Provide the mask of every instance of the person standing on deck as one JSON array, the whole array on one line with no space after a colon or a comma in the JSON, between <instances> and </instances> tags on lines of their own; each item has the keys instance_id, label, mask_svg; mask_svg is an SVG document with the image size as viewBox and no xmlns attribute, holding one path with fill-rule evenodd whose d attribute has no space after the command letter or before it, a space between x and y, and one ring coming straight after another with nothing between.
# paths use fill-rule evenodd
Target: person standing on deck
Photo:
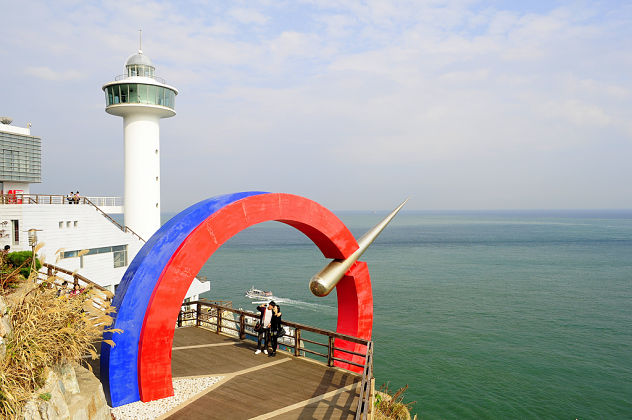
<instances>
[{"instance_id":1,"label":"person standing on deck","mask_svg":"<svg viewBox=\"0 0 632 420\"><path fill-rule=\"evenodd\" d=\"M273 308L273 312L272 316L270 329L271 339L271 352L269 356L275 356L278 345L279 332L282 330L281 320L282 314L280 308L277 304Z\"/></svg>"},{"instance_id":2,"label":"person standing on deck","mask_svg":"<svg viewBox=\"0 0 632 420\"><path fill-rule=\"evenodd\" d=\"M256 349L255 354L261 353L262 340L264 344L263 349L264 354L268 354L267 348L268 348L270 337L270 326L272 318L273 310L272 310L275 304L272 300L268 305L261 305L256 308L261 313L260 317L260 321L261 327L258 333L258 338L257 351Z\"/></svg>"}]
</instances>

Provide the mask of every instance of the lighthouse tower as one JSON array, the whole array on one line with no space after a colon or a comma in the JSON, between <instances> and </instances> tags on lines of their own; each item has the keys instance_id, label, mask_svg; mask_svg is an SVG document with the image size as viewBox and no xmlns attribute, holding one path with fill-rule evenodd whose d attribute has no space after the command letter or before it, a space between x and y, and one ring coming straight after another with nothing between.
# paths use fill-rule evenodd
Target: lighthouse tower
<instances>
[{"instance_id":1,"label":"lighthouse tower","mask_svg":"<svg viewBox=\"0 0 632 420\"><path fill-rule=\"evenodd\" d=\"M107 113L123 117L124 133L124 178L124 223L146 241L160 228L160 165L159 122L161 118L167 118L175 115L175 97L178 93L177 89L166 84L164 80L155 76L155 68L151 60L140 50L128 58L125 67L126 73L116 77L114 81L105 84L102 88L105 93Z\"/></svg>"}]
</instances>

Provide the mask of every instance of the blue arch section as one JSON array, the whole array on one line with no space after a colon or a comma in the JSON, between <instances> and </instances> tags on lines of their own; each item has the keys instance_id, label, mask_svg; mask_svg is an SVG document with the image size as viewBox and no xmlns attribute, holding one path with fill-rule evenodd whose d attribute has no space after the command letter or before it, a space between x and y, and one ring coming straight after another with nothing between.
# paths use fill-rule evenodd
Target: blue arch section
<instances>
[{"instance_id":1,"label":"blue arch section","mask_svg":"<svg viewBox=\"0 0 632 420\"><path fill-rule=\"evenodd\" d=\"M125 273L118 287L112 304L117 310L112 328L124 330L121 334L104 333L104 339L113 340L116 344L114 348L105 343L101 344L100 368L101 378L106 397L111 406L115 407L140 400L138 384L138 346L146 311L160 275L176 250L195 228L210 216L227 205L244 198L268 192L251 191L217 196L200 202L186 209L165 223L146 243L135 257Z\"/></svg>"}]
</instances>

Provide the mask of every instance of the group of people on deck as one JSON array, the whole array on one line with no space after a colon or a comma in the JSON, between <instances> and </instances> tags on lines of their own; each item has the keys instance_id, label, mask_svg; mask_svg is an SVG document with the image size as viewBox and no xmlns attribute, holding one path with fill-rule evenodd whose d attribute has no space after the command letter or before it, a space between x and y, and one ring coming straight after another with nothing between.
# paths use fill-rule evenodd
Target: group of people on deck
<instances>
[{"instance_id":1,"label":"group of people on deck","mask_svg":"<svg viewBox=\"0 0 632 420\"><path fill-rule=\"evenodd\" d=\"M69 204L79 204L80 200L80 198L79 191L75 192L70 192L72 193L68 194L66 198Z\"/></svg>"},{"instance_id":2,"label":"group of people on deck","mask_svg":"<svg viewBox=\"0 0 632 420\"><path fill-rule=\"evenodd\" d=\"M273 301L259 306L256 308L260 313L260 327L258 331L258 339L257 348L254 354L260 354L262 350L264 354L267 354L271 357L275 356L278 344L278 339L282 330L281 321L282 314L279 306ZM272 349L268 354L268 348Z\"/></svg>"}]
</instances>

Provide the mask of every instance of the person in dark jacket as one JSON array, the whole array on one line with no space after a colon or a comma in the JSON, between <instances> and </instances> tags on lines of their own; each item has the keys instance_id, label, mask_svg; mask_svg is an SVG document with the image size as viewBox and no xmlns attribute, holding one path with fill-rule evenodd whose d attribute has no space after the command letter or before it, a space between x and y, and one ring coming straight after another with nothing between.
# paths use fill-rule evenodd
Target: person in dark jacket
<instances>
[{"instance_id":1,"label":"person in dark jacket","mask_svg":"<svg viewBox=\"0 0 632 420\"><path fill-rule=\"evenodd\" d=\"M275 356L278 344L279 331L283 328L281 324L282 319L282 315L279 305L274 305L273 310L271 324L270 328L271 340L271 352L269 356Z\"/></svg>"},{"instance_id":2,"label":"person in dark jacket","mask_svg":"<svg viewBox=\"0 0 632 420\"><path fill-rule=\"evenodd\" d=\"M258 339L257 348L254 354L259 354L263 350L264 354L268 354L267 348L268 348L270 341L270 327L273 313L273 309L275 305L274 301L272 301L267 305L261 305L256 308L260 313L260 323L261 327L258 333ZM263 348L261 347L263 342Z\"/></svg>"}]
</instances>

